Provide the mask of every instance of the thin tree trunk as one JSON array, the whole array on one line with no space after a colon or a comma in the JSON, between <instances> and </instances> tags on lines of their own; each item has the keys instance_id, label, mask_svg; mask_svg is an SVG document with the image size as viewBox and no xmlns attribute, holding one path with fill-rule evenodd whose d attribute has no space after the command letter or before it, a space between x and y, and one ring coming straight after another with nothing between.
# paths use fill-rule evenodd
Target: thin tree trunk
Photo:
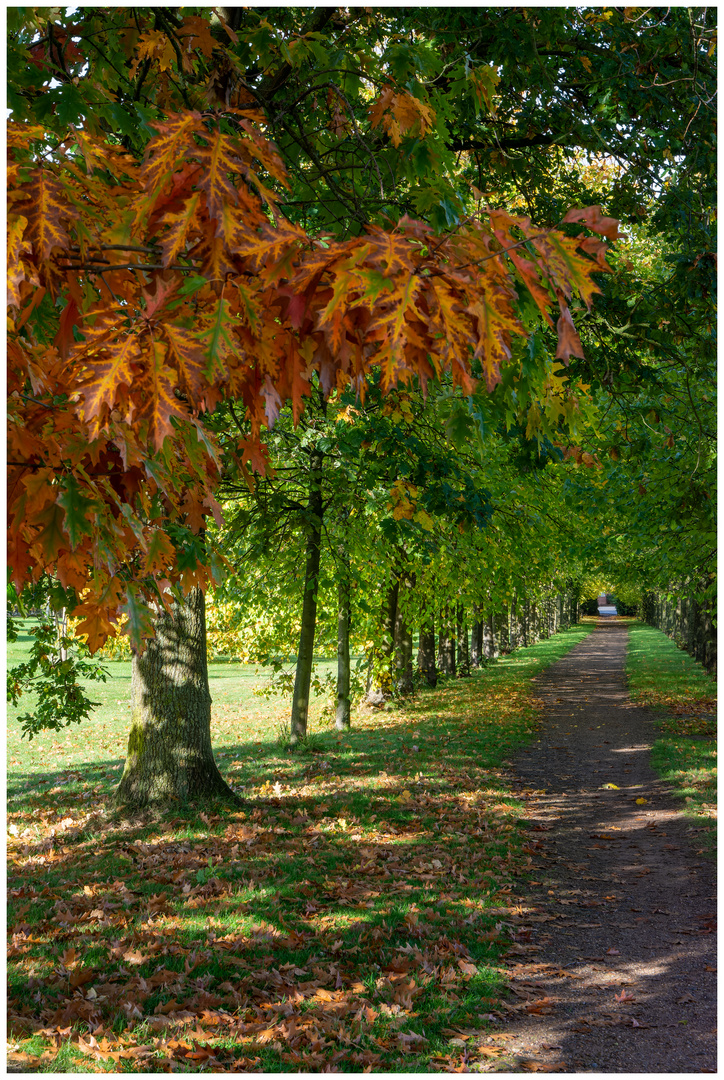
<instances>
[{"instance_id":1,"label":"thin tree trunk","mask_svg":"<svg viewBox=\"0 0 724 1080\"><path fill-rule=\"evenodd\" d=\"M290 743L294 746L306 737L307 727L317 609L317 601L323 515L322 484L322 467L323 453L315 448L310 454L310 482L307 509L307 542L304 593L300 637L292 705Z\"/></svg>"},{"instance_id":2,"label":"thin tree trunk","mask_svg":"<svg viewBox=\"0 0 724 1080\"><path fill-rule=\"evenodd\" d=\"M413 670L412 661L413 641L409 626L398 608L396 624L395 643L395 688L397 693L402 696L410 696L413 692Z\"/></svg>"},{"instance_id":3,"label":"thin tree trunk","mask_svg":"<svg viewBox=\"0 0 724 1080\"><path fill-rule=\"evenodd\" d=\"M473 604L473 620L471 628L470 662L472 667L480 667L482 656L482 638L483 632L479 605Z\"/></svg>"},{"instance_id":4,"label":"thin tree trunk","mask_svg":"<svg viewBox=\"0 0 724 1080\"><path fill-rule=\"evenodd\" d=\"M351 727L350 668L350 655L349 640L351 613L349 565L344 551L340 578L338 584L338 636L337 659L337 685L335 721L337 730L345 730Z\"/></svg>"},{"instance_id":5,"label":"thin tree trunk","mask_svg":"<svg viewBox=\"0 0 724 1080\"><path fill-rule=\"evenodd\" d=\"M132 719L125 769L116 793L116 801L135 808L156 803L211 801L218 798L240 801L223 779L214 761L210 733L211 699L208 683L204 594L196 587L182 603L173 602L169 613L159 609L156 619L156 637L148 642L142 655L135 654L132 663Z\"/></svg>"},{"instance_id":6,"label":"thin tree trunk","mask_svg":"<svg viewBox=\"0 0 724 1080\"><path fill-rule=\"evenodd\" d=\"M510 631L509 638L510 650L513 651L519 646L519 623L517 609L517 598L514 594L510 603Z\"/></svg>"},{"instance_id":7,"label":"thin tree trunk","mask_svg":"<svg viewBox=\"0 0 724 1080\"><path fill-rule=\"evenodd\" d=\"M471 673L470 662L470 656L468 640L468 628L465 619L464 605L458 605L457 610L457 634L458 656L458 673L460 677L469 677Z\"/></svg>"},{"instance_id":8,"label":"thin tree trunk","mask_svg":"<svg viewBox=\"0 0 724 1080\"><path fill-rule=\"evenodd\" d=\"M441 671L449 675L456 675L456 652L455 631L451 621L449 604L445 604L442 612L438 648L438 665Z\"/></svg>"}]
</instances>

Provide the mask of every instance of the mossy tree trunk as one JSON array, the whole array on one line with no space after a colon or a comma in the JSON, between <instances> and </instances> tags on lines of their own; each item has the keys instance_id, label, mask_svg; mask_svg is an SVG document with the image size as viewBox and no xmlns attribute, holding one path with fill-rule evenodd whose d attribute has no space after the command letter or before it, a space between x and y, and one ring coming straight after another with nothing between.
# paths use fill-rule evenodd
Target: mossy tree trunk
<instances>
[{"instance_id":1,"label":"mossy tree trunk","mask_svg":"<svg viewBox=\"0 0 724 1080\"><path fill-rule=\"evenodd\" d=\"M116 802L133 808L160 803L205 803L221 798L240 802L219 772L213 756L210 731L211 699L208 682L204 593L194 588L182 604L173 600L169 613L159 609L156 619L156 635L147 645L142 655L134 655L132 665L132 723L124 772L116 793Z\"/></svg>"},{"instance_id":2,"label":"mossy tree trunk","mask_svg":"<svg viewBox=\"0 0 724 1080\"><path fill-rule=\"evenodd\" d=\"M307 541L304 592L300 637L292 705L290 744L295 747L306 735L307 728L317 610L318 583L320 564L323 516L322 477L323 453L315 448L310 453L310 475L306 522Z\"/></svg>"}]
</instances>

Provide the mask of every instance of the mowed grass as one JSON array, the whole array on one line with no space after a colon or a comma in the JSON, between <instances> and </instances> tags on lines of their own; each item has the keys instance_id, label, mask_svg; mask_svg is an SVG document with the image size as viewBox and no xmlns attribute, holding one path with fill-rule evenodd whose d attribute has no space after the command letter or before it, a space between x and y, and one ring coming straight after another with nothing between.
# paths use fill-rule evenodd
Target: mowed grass
<instances>
[{"instance_id":1,"label":"mowed grass","mask_svg":"<svg viewBox=\"0 0 724 1080\"><path fill-rule=\"evenodd\" d=\"M321 700L308 747L292 756L277 735L289 703L271 704L250 694L259 676L236 666L213 666L214 738L221 769L245 800L245 809L184 807L123 818L109 799L122 767L129 674L127 665L113 664L111 682L92 687L104 701L89 724L44 741L31 758L10 727L11 757L8 885L10 1050L16 1060L35 1071L425 1072L454 1069L504 1053L493 1037L502 1030L505 958L534 948L521 933L526 878L536 872L534 839L522 833L521 808L506 785L506 760L536 729L529 679L585 638L594 621L504 658L465 680L450 680L386 711L357 710L352 730L340 736L323 717Z\"/></svg>"},{"instance_id":2,"label":"mowed grass","mask_svg":"<svg viewBox=\"0 0 724 1080\"><path fill-rule=\"evenodd\" d=\"M653 766L670 786L673 793L684 802L686 812L699 826L705 851L713 849L716 840L717 754L716 731L716 681L692 658L663 633L642 623L635 622L630 626L627 659L627 673L632 697L658 714L661 737L654 743L651 760Z\"/></svg>"},{"instance_id":3,"label":"mowed grass","mask_svg":"<svg viewBox=\"0 0 724 1080\"><path fill-rule=\"evenodd\" d=\"M11 802L22 802L35 788L67 777L68 771L94 763L91 775L101 791L111 791L120 778L125 758L130 721L131 661L100 661L109 674L106 682L88 682L87 693L98 706L88 722L41 734L32 740L22 738L17 716L30 710L33 704L23 697L16 708L8 708L8 795ZM271 670L243 664L211 663L208 668L212 698L212 740L223 772L229 743L246 742L253 746L276 736L288 720L290 710L288 700L258 694L268 687ZM8 665L13 666L26 658L31 639L28 630L33 621L24 619L17 642L9 644L7 650ZM312 694L310 730L315 730L324 724L325 699ZM321 678L334 667L332 660L317 660L317 672Z\"/></svg>"}]
</instances>

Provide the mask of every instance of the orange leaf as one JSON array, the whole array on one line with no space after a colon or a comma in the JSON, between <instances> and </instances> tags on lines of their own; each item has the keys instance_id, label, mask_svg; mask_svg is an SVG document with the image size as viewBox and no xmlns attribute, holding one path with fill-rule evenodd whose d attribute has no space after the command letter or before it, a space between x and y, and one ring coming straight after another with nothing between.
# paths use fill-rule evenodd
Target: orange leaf
<instances>
[{"instance_id":1,"label":"orange leaf","mask_svg":"<svg viewBox=\"0 0 724 1080\"><path fill-rule=\"evenodd\" d=\"M573 323L568 306L561 302L561 314L557 322L558 344L555 358L567 362L572 355L580 358L584 356L583 348L578 334Z\"/></svg>"},{"instance_id":2,"label":"orange leaf","mask_svg":"<svg viewBox=\"0 0 724 1080\"><path fill-rule=\"evenodd\" d=\"M130 387L136 380L133 366L142 357L139 336L135 333L119 334L111 341L115 318L111 312L105 312L97 318L94 327L83 327L86 340L83 344L83 370L90 373L76 391L83 399L82 416L89 421L93 421L92 430L100 428L105 421L104 405L109 411L115 406L121 389Z\"/></svg>"},{"instance_id":3,"label":"orange leaf","mask_svg":"<svg viewBox=\"0 0 724 1080\"><path fill-rule=\"evenodd\" d=\"M32 171L30 179L21 189L31 197L22 204L28 222L24 240L32 245L37 258L47 261L55 250L68 248L70 241L66 223L78 216L71 203L64 187L48 169L42 167Z\"/></svg>"},{"instance_id":4,"label":"orange leaf","mask_svg":"<svg viewBox=\"0 0 724 1080\"><path fill-rule=\"evenodd\" d=\"M168 364L167 346L163 341L154 340L144 351L146 366L144 384L138 397L140 406L137 416L148 422L148 438L156 450L160 449L165 439L173 435L172 418L185 419L186 415L181 404L175 396L174 391L178 381L177 373Z\"/></svg>"},{"instance_id":5,"label":"orange leaf","mask_svg":"<svg viewBox=\"0 0 724 1080\"><path fill-rule=\"evenodd\" d=\"M619 227L619 221L602 215L600 206L596 205L586 208L574 208L568 211L563 219L563 223L582 222L591 230L605 236L610 240L614 241L620 238Z\"/></svg>"}]
</instances>

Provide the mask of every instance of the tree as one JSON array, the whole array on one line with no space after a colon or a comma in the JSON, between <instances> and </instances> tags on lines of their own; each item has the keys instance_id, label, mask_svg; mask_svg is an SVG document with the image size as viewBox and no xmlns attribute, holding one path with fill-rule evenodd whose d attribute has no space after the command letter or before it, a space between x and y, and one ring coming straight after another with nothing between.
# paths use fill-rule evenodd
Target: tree
<instances>
[{"instance_id":1,"label":"tree","mask_svg":"<svg viewBox=\"0 0 724 1080\"><path fill-rule=\"evenodd\" d=\"M212 551L198 539L208 514L216 512L222 447L205 420L224 398L238 402L248 418L250 437L223 449L247 476L266 467L262 435L288 399L298 419L315 377L326 395L349 382L362 395L371 372L380 371L382 391L449 373L453 385L472 392L476 372L490 392L503 377L516 335L525 339L557 303L557 356L566 361L582 352L568 306L577 292L588 307L597 288L592 275L605 268L605 243L579 233L581 221L600 236L617 237L616 223L596 207L560 214L543 229L504 211L482 210L465 220L450 192L468 183L455 163L452 103L464 96L463 118L487 116L496 80L492 67L480 59L468 70L460 54L443 75L433 47L438 30L416 44L363 15L284 10L277 28L251 10L228 29L208 18L158 9L105 18L97 9L83 9L60 23L33 13L12 15L10 62L13 112L10 235L11 510L13 543L9 559L17 588L49 571L77 593L81 630L95 649L126 614L136 647L154 631L149 604L165 604L169 585L177 594L206 585L214 568ZM362 24L366 37L348 55L338 84L322 74L334 50L346 48ZM374 198L359 170L361 160L392 179ZM430 93L416 74L410 91L404 83L415 67L440 84ZM408 210L427 214L436 228L403 215ZM317 116L320 97L330 120L320 131ZM282 157L267 139L275 134Z\"/></svg>"},{"instance_id":2,"label":"tree","mask_svg":"<svg viewBox=\"0 0 724 1080\"><path fill-rule=\"evenodd\" d=\"M208 801L216 798L237 799L222 777L214 760L210 735L211 701L208 684L204 607L204 593L196 587L183 601L171 603L170 612L160 612L156 620L156 631L143 652L134 654L132 674L132 719L126 764L117 792L120 803L139 806L154 802L185 801Z\"/></svg>"}]
</instances>

